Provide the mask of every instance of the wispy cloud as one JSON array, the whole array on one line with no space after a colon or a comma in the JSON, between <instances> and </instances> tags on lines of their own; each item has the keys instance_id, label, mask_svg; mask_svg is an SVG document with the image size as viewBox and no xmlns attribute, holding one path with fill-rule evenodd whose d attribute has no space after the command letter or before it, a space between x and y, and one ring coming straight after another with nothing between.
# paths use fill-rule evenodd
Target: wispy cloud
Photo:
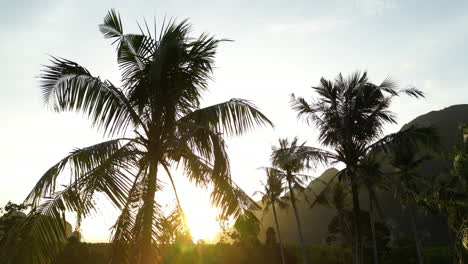
<instances>
[{"instance_id":1,"label":"wispy cloud","mask_svg":"<svg viewBox=\"0 0 468 264\"><path fill-rule=\"evenodd\" d=\"M285 32L306 34L309 33L318 33L329 32L334 30L340 27L346 26L350 24L350 20L342 19L316 19L312 20L307 20L299 21L291 23L281 23L270 25L268 28L268 32L281 33Z\"/></svg>"}]
</instances>

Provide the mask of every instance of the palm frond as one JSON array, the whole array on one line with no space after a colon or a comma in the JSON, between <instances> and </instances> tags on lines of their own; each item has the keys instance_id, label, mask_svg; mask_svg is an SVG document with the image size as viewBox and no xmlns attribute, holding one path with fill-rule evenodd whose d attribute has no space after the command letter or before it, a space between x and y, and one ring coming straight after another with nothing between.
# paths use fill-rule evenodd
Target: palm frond
<instances>
[{"instance_id":1,"label":"palm frond","mask_svg":"<svg viewBox=\"0 0 468 264\"><path fill-rule=\"evenodd\" d=\"M236 219L241 216L246 214L248 211L252 211L259 210L260 206L248 195L236 184L232 181L218 179L214 184L214 188L211 194L211 201L212 205L220 210L219 214L221 218L226 219L230 217Z\"/></svg>"},{"instance_id":2,"label":"palm frond","mask_svg":"<svg viewBox=\"0 0 468 264\"><path fill-rule=\"evenodd\" d=\"M104 19L104 23L100 25L99 24L99 29L103 35L107 38L120 38L123 34L123 28L120 16L114 9L111 9L107 14Z\"/></svg>"},{"instance_id":3,"label":"palm frond","mask_svg":"<svg viewBox=\"0 0 468 264\"><path fill-rule=\"evenodd\" d=\"M111 241L112 249L112 256L109 263L133 263L133 258L131 252L130 253L132 242L136 241L134 231L136 219L135 207L137 207L142 203L143 183L147 174L147 166L143 166L137 174L130 190L128 194L126 202L122 209L121 213L116 222L112 228L112 237Z\"/></svg>"},{"instance_id":4,"label":"palm frond","mask_svg":"<svg viewBox=\"0 0 468 264\"><path fill-rule=\"evenodd\" d=\"M412 125L407 128L401 131L394 133L388 135L384 137L372 144L367 147L367 151L382 151L389 152L396 151L401 148L414 149L421 148L436 152L440 150L440 142L439 137L436 130L432 127L423 127Z\"/></svg>"},{"instance_id":5,"label":"palm frond","mask_svg":"<svg viewBox=\"0 0 468 264\"><path fill-rule=\"evenodd\" d=\"M208 127L214 131L228 135L241 135L257 126L268 125L273 126L273 123L264 115L259 111L257 107L247 100L239 99L230 99L232 100L219 104L196 110L178 120L179 123L193 123Z\"/></svg>"},{"instance_id":6,"label":"palm frond","mask_svg":"<svg viewBox=\"0 0 468 264\"><path fill-rule=\"evenodd\" d=\"M52 65L46 66L40 77L41 83L41 90L44 103L53 106L55 110L59 112L66 111L80 111L87 115L92 121L94 125L111 135L125 131L130 124L136 127L142 125L141 121L132 109L130 104L125 97L122 92L107 81L102 81L99 77L95 77L85 68L72 61L61 58L52 57L51 61Z\"/></svg>"},{"instance_id":7,"label":"palm frond","mask_svg":"<svg viewBox=\"0 0 468 264\"><path fill-rule=\"evenodd\" d=\"M70 168L71 174L71 180L75 181L81 177L92 171L111 157L120 151L125 152L131 151L131 144L122 146L123 139L114 139L84 148L73 150L70 154L46 171L36 184L25 200L25 204L37 205L42 197L51 195L56 192L56 185L57 179L66 168Z\"/></svg>"}]
</instances>

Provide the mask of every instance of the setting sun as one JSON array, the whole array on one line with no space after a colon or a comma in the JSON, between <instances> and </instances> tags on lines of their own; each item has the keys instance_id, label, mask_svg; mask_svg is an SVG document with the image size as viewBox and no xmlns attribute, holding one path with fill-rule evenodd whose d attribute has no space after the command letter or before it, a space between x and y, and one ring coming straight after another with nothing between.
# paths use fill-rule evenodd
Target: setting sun
<instances>
[{"instance_id":1,"label":"setting sun","mask_svg":"<svg viewBox=\"0 0 468 264\"><path fill-rule=\"evenodd\" d=\"M212 241L215 236L220 230L219 224L217 220L217 209L210 206L210 202L209 195L207 192L197 188L193 188L187 187L192 190L190 192L193 194L187 200L182 198L183 209L186 216L186 221L189 228L194 242L196 242L201 239L208 243L212 242Z\"/></svg>"},{"instance_id":2,"label":"setting sun","mask_svg":"<svg viewBox=\"0 0 468 264\"><path fill-rule=\"evenodd\" d=\"M199 205L185 209L186 217L187 224L189 228L194 242L196 242L201 239L207 242L211 242L214 237L220 230L219 224L216 220L217 213L215 208L210 207L208 203L205 205Z\"/></svg>"}]
</instances>

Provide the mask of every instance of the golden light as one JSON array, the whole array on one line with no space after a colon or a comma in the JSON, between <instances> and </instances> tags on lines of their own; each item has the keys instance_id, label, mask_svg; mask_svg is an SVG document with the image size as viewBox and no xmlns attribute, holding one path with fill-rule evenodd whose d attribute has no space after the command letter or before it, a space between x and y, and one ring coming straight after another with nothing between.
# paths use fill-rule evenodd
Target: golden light
<instances>
[{"instance_id":1,"label":"golden light","mask_svg":"<svg viewBox=\"0 0 468 264\"><path fill-rule=\"evenodd\" d=\"M217 212L216 208L211 207L208 201L203 202L199 201L196 203L192 203L195 205L186 207L185 206L184 210L186 217L186 221L189 228L194 242L196 242L201 239L208 243L212 241L215 236L220 230L219 224L216 220L217 216Z\"/></svg>"}]
</instances>

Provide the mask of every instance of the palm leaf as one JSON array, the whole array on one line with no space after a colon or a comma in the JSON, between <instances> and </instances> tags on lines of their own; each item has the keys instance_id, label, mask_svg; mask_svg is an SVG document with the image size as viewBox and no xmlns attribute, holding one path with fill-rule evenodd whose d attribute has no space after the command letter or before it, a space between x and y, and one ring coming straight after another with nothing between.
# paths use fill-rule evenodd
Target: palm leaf
<instances>
[{"instance_id":1,"label":"palm leaf","mask_svg":"<svg viewBox=\"0 0 468 264\"><path fill-rule=\"evenodd\" d=\"M101 81L100 78L92 76L88 70L74 62L61 58L52 57L51 62L52 66L46 66L40 77L41 81L42 96L45 104L52 105L56 111L60 112L65 111L80 111L86 114L98 128L102 129L106 133L112 134L124 132L130 123L135 126L142 125L141 121L132 109L130 104L126 99L122 92L115 87L108 81Z\"/></svg>"},{"instance_id":2,"label":"palm leaf","mask_svg":"<svg viewBox=\"0 0 468 264\"><path fill-rule=\"evenodd\" d=\"M36 184L25 200L24 204L30 204L37 205L39 201L42 197L52 195L56 190L56 183L57 179L66 168L71 168L71 180L77 181L76 180L90 172L108 159L120 150L123 151L130 151L131 145L124 145L122 150L122 139L115 139L107 141L81 149L76 149L56 164L46 171Z\"/></svg>"},{"instance_id":3,"label":"palm leaf","mask_svg":"<svg viewBox=\"0 0 468 264\"><path fill-rule=\"evenodd\" d=\"M215 131L229 135L241 135L256 126L263 125L268 125L273 126L273 123L264 115L249 101L241 99L232 99L226 102L208 107L196 110L178 120L179 123L193 123L207 127Z\"/></svg>"}]
</instances>

